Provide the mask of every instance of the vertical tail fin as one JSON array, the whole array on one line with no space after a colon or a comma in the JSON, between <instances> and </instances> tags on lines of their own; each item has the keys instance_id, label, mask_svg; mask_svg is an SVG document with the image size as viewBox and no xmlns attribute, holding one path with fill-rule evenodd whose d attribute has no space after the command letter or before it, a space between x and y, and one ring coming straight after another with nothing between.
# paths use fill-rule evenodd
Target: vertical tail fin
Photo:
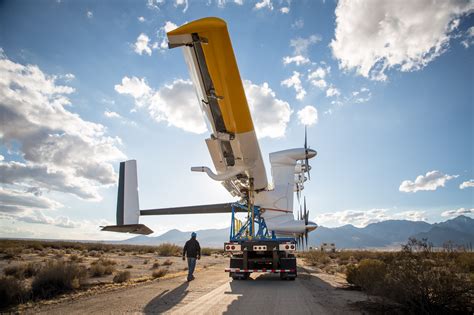
<instances>
[{"instance_id":1,"label":"vertical tail fin","mask_svg":"<svg viewBox=\"0 0 474 315\"><path fill-rule=\"evenodd\" d=\"M107 226L102 228L103 231L125 232L139 234L150 234L154 232L144 225L139 223L140 210L139 209L137 166L136 160L129 160L120 163L119 178L117 202L116 223L118 225L112 226Z\"/></svg>"},{"instance_id":2,"label":"vertical tail fin","mask_svg":"<svg viewBox=\"0 0 474 315\"><path fill-rule=\"evenodd\" d=\"M139 216L140 213L139 208L137 173L137 167L136 160L128 160L120 163L119 179L117 203L117 225L121 225L138 224Z\"/></svg>"}]
</instances>

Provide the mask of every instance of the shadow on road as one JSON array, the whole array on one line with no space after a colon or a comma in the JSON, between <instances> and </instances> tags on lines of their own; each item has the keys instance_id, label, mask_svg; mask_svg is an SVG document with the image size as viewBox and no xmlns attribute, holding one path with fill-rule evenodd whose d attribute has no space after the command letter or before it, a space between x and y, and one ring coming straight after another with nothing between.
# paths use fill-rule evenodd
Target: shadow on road
<instances>
[{"instance_id":1,"label":"shadow on road","mask_svg":"<svg viewBox=\"0 0 474 315\"><path fill-rule=\"evenodd\" d=\"M305 273L300 273L295 281L289 281L281 280L278 274L263 274L259 275L254 279L250 278L247 280L231 280L230 285L230 290L224 294L235 295L236 299L232 300L224 314L236 314L252 310L256 313L267 314L274 313L272 314L292 313L296 310L301 313L310 314L316 311L313 307L317 302L321 306L321 302L322 296L336 289L328 283L313 275ZM297 304L297 309L294 308Z\"/></svg>"},{"instance_id":2,"label":"shadow on road","mask_svg":"<svg viewBox=\"0 0 474 315\"><path fill-rule=\"evenodd\" d=\"M182 300L183 300L188 293L188 282L185 282L173 290L166 290L161 293L155 297L145 306L144 311L145 314L153 314L162 313L172 308L178 304Z\"/></svg>"}]
</instances>

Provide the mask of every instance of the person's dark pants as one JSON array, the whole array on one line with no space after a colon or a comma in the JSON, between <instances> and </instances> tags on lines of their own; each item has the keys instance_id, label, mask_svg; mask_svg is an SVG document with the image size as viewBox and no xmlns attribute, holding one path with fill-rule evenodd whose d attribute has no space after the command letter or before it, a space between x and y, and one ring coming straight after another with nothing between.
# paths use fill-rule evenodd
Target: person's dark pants
<instances>
[{"instance_id":1,"label":"person's dark pants","mask_svg":"<svg viewBox=\"0 0 474 315\"><path fill-rule=\"evenodd\" d=\"M190 280L194 279L193 278L193 273L195 269L196 263L196 258L192 257L187 257L188 267L188 275L187 279Z\"/></svg>"}]
</instances>

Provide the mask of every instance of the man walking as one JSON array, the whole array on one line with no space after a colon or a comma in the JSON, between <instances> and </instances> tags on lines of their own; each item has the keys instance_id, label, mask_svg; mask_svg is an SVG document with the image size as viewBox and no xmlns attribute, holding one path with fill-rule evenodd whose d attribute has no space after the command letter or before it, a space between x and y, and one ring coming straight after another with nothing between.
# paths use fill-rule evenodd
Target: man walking
<instances>
[{"instance_id":1,"label":"man walking","mask_svg":"<svg viewBox=\"0 0 474 315\"><path fill-rule=\"evenodd\" d=\"M190 281L194 280L194 278L193 274L196 264L196 259L200 260L201 254L201 250L199 242L196 239L196 233L192 231L191 235L191 239L186 242L184 247L183 250L183 254L182 259L185 260L185 256L187 257L188 263L188 275L187 280Z\"/></svg>"}]
</instances>

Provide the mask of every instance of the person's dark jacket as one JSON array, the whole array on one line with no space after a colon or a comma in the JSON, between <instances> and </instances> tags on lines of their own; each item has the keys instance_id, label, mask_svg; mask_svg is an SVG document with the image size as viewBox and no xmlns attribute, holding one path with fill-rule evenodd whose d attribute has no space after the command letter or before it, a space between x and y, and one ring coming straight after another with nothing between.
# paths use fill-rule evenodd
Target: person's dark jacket
<instances>
[{"instance_id":1,"label":"person's dark jacket","mask_svg":"<svg viewBox=\"0 0 474 315\"><path fill-rule=\"evenodd\" d=\"M184 247L183 250L183 257L185 256L189 258L196 258L201 256L201 250L199 242L194 238L192 238L186 242Z\"/></svg>"}]
</instances>

